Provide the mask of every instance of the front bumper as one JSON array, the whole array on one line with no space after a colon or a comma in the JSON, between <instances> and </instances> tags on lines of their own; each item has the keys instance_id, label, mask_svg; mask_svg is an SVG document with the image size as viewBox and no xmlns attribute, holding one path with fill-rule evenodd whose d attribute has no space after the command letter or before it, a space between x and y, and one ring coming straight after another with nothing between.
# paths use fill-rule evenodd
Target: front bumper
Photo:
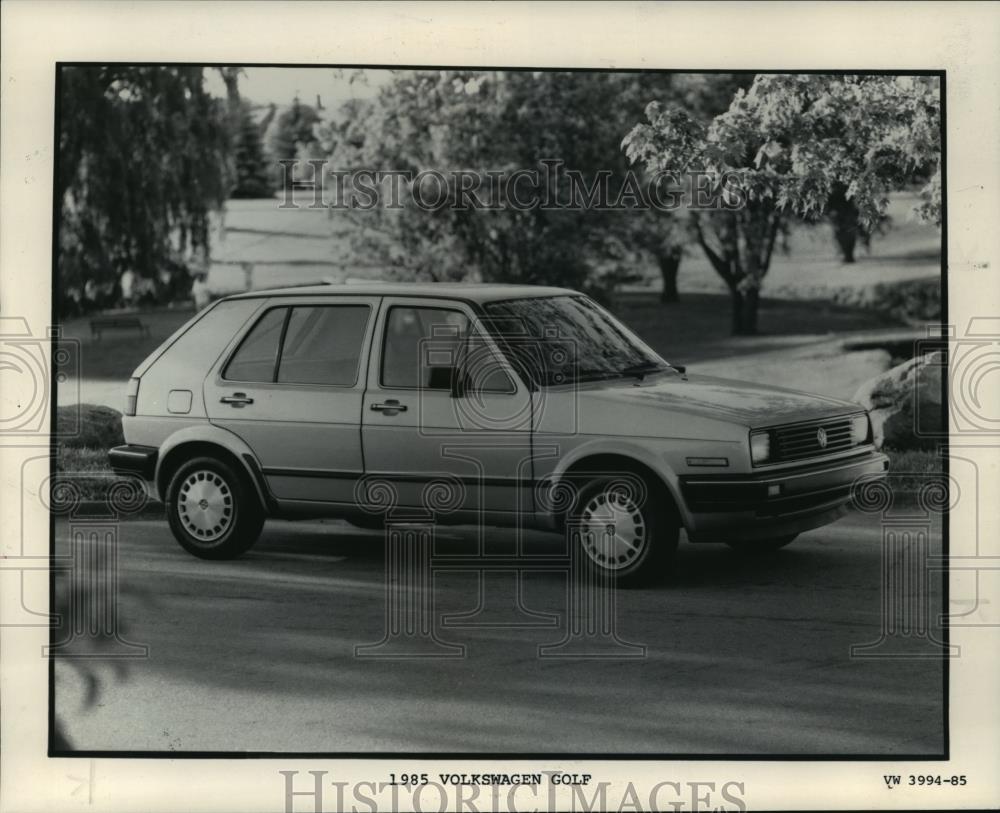
<instances>
[{"instance_id":1,"label":"front bumper","mask_svg":"<svg viewBox=\"0 0 1000 813\"><path fill-rule=\"evenodd\" d=\"M137 475L147 481L152 481L154 477L159 450L155 447L132 445L126 445L112 448L108 453L110 465L113 471L118 474L129 475Z\"/></svg>"},{"instance_id":2,"label":"front bumper","mask_svg":"<svg viewBox=\"0 0 1000 813\"><path fill-rule=\"evenodd\" d=\"M871 451L849 458L746 475L693 475L680 478L681 491L688 513L687 531L690 541L746 541L797 533L827 524L844 515L851 500L854 483L863 476L868 481L885 477L889 461L885 455Z\"/></svg>"}]
</instances>

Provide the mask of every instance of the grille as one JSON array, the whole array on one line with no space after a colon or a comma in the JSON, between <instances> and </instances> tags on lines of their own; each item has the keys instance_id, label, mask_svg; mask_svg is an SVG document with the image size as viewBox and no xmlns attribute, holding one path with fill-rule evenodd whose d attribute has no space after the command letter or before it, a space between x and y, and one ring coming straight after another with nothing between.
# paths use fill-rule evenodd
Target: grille
<instances>
[{"instance_id":1,"label":"grille","mask_svg":"<svg viewBox=\"0 0 1000 813\"><path fill-rule=\"evenodd\" d=\"M826 454L851 448L851 418L839 418L777 428L772 431L772 461L791 461ZM820 445L818 435L820 428L825 432L827 441L825 447Z\"/></svg>"}]
</instances>

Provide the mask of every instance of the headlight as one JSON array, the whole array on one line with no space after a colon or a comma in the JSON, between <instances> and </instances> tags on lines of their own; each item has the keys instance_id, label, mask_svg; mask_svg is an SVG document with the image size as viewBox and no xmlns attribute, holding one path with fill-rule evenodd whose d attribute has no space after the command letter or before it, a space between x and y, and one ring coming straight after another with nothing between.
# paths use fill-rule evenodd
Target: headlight
<instances>
[{"instance_id":1,"label":"headlight","mask_svg":"<svg viewBox=\"0 0 1000 813\"><path fill-rule=\"evenodd\" d=\"M851 435L852 445L859 445L867 442L870 438L870 421L866 412L865 414L854 416L851 423Z\"/></svg>"},{"instance_id":2,"label":"headlight","mask_svg":"<svg viewBox=\"0 0 1000 813\"><path fill-rule=\"evenodd\" d=\"M750 446L752 463L757 464L765 462L769 459L770 453L770 433L766 431L750 433Z\"/></svg>"}]
</instances>

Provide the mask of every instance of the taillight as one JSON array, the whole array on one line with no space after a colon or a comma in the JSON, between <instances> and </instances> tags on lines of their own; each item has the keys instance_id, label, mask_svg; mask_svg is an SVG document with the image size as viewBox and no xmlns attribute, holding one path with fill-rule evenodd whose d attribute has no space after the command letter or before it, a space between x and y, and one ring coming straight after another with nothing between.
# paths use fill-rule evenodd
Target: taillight
<instances>
[{"instance_id":1,"label":"taillight","mask_svg":"<svg viewBox=\"0 0 1000 813\"><path fill-rule=\"evenodd\" d=\"M126 392L125 410L124 413L127 416L136 416L137 399L139 388L140 379L135 377L129 379Z\"/></svg>"}]
</instances>

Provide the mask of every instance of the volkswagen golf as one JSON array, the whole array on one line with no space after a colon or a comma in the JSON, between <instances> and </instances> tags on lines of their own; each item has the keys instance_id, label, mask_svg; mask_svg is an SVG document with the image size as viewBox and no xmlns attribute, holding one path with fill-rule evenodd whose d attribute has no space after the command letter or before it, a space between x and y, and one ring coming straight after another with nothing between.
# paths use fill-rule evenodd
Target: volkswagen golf
<instances>
[{"instance_id":1,"label":"volkswagen golf","mask_svg":"<svg viewBox=\"0 0 1000 813\"><path fill-rule=\"evenodd\" d=\"M115 471L141 477L164 504L173 534L186 551L208 560L235 557L253 546L267 518L343 518L366 528L407 521L543 528L563 532L585 565L624 584L666 575L682 528L690 542L722 542L751 552L788 545L800 532L833 522L847 511L855 481L885 476L889 460L874 447L869 416L855 403L774 387L695 375L663 359L614 316L584 295L566 289L502 285L373 283L311 286L242 293L219 300L190 320L139 365L128 382L123 423L126 443L108 453Z\"/></svg>"}]
</instances>

